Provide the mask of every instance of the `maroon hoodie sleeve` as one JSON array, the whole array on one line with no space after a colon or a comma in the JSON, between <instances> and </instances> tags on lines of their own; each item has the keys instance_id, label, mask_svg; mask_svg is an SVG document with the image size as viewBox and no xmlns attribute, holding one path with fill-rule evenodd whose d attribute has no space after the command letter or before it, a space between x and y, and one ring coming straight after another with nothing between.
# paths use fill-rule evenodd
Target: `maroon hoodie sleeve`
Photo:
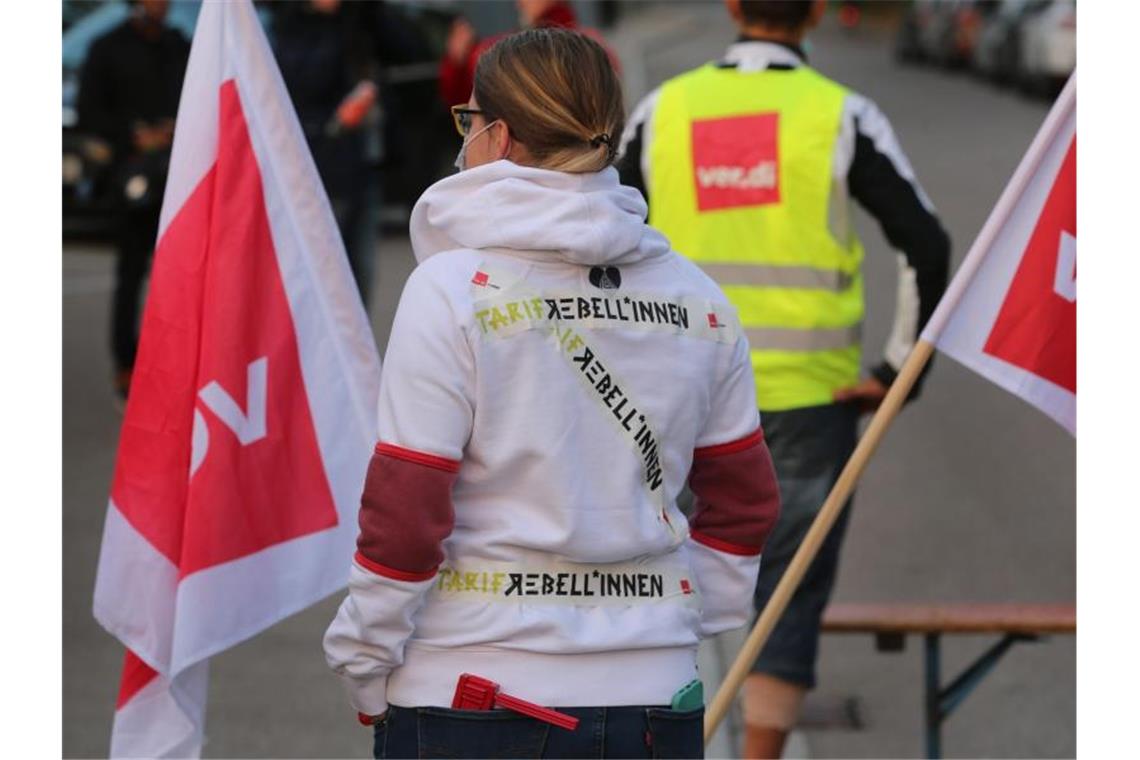
<instances>
[{"instance_id":1,"label":"maroon hoodie sleeve","mask_svg":"<svg viewBox=\"0 0 1140 760\"><path fill-rule=\"evenodd\" d=\"M689 483L695 498L695 513L689 522L693 540L715 550L743 556L758 556L774 527L780 511L780 497L773 464L761 430L757 429L753 434L739 440L695 450Z\"/></svg>"}]
</instances>

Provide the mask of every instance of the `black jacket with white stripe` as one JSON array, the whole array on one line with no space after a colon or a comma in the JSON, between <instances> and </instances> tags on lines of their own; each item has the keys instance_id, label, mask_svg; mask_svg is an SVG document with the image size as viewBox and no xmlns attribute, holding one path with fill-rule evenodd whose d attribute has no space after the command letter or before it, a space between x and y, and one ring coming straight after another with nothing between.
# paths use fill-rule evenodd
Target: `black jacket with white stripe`
<instances>
[{"instance_id":1,"label":"black jacket with white stripe","mask_svg":"<svg viewBox=\"0 0 1140 760\"><path fill-rule=\"evenodd\" d=\"M946 288L950 255L950 240L931 203L918 182L887 118L870 99L849 91L844 103L839 135L832 164L836 187L844 191L878 221L888 242L900 252L898 290L895 317L882 361L871 369L871 374L888 386L893 381ZM649 161L653 116L659 89L646 96L634 110L621 141L618 164L622 183L639 189L648 200L648 177L652 169ZM806 64L801 49L770 41L742 39L730 47L718 66L743 70L787 71ZM910 397L916 397L920 383L916 383Z\"/></svg>"}]
</instances>

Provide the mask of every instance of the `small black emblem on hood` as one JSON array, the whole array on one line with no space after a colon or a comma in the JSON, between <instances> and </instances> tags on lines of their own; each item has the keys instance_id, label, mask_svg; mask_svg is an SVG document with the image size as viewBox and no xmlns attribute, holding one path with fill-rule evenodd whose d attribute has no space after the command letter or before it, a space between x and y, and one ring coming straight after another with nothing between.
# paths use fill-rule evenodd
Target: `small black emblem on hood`
<instances>
[{"instance_id":1,"label":"small black emblem on hood","mask_svg":"<svg viewBox=\"0 0 1140 760\"><path fill-rule=\"evenodd\" d=\"M589 277L590 283L601 289L619 289L621 282L621 277L619 269L613 266L605 267L595 266L590 269Z\"/></svg>"}]
</instances>

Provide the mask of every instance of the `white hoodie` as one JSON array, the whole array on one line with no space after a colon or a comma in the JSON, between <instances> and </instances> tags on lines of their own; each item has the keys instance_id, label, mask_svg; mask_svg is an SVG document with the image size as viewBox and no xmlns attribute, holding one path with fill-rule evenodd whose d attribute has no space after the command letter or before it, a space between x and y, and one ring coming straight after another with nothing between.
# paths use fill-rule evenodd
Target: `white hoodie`
<instances>
[{"instance_id":1,"label":"white hoodie","mask_svg":"<svg viewBox=\"0 0 1140 760\"><path fill-rule=\"evenodd\" d=\"M461 672L496 680L506 692L548 706L663 704L694 675L699 638L742 625L748 618L761 548L779 513L775 479L759 427L748 348L732 308L716 285L644 223L647 209L638 191L620 185L614 168L595 174L566 174L499 161L447 177L426 190L411 215L411 238L419 265L406 284L392 329L381 381L378 442L362 496L361 532L347 596L324 639L328 662L343 677L358 711L379 715L388 706L449 706ZM674 502L687 480L697 500L695 515L688 522Z\"/></svg>"}]
</instances>

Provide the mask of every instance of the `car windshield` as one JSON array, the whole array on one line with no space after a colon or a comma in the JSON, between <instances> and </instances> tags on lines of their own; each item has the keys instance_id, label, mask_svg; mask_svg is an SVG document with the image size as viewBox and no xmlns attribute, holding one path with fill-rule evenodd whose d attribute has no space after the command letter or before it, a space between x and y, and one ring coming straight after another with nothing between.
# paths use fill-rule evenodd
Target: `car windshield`
<instances>
[{"instance_id":1,"label":"car windshield","mask_svg":"<svg viewBox=\"0 0 1140 760\"><path fill-rule=\"evenodd\" d=\"M62 35L62 60L64 68L76 68L80 67L92 42L97 38L109 31L127 18L129 11L126 3L109 3L83 16Z\"/></svg>"}]
</instances>

